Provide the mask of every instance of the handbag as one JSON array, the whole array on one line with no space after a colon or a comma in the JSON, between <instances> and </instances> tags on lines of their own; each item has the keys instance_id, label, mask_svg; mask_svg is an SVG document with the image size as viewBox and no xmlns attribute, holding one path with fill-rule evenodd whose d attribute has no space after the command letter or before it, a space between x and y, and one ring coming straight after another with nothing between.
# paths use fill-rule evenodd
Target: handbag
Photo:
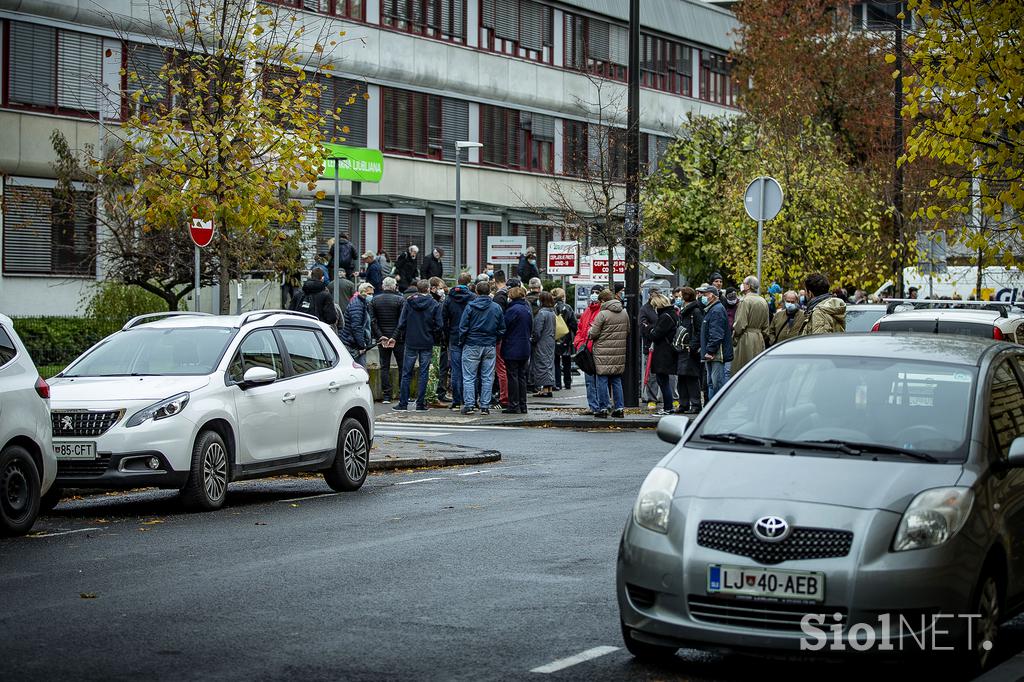
<instances>
[{"instance_id":1,"label":"handbag","mask_svg":"<svg viewBox=\"0 0 1024 682\"><path fill-rule=\"evenodd\" d=\"M586 374L595 375L597 371L596 365L592 351L584 344L574 355L574 361L577 367Z\"/></svg>"},{"instance_id":2,"label":"handbag","mask_svg":"<svg viewBox=\"0 0 1024 682\"><path fill-rule=\"evenodd\" d=\"M561 339L569 333L569 328L561 314L556 314L555 317L555 334L554 334L556 341Z\"/></svg>"}]
</instances>

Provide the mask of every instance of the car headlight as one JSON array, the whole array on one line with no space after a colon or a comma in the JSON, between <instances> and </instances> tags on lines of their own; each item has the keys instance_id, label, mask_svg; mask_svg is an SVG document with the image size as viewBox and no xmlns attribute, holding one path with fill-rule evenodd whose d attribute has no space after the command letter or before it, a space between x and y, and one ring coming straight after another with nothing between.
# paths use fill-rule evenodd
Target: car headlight
<instances>
[{"instance_id":1,"label":"car headlight","mask_svg":"<svg viewBox=\"0 0 1024 682\"><path fill-rule=\"evenodd\" d=\"M974 501L974 496L970 488L958 487L947 487L923 491L915 497L904 514L893 542L893 551L902 551L932 547L944 544L964 526Z\"/></svg>"},{"instance_id":2,"label":"car headlight","mask_svg":"<svg viewBox=\"0 0 1024 682\"><path fill-rule=\"evenodd\" d=\"M634 519L637 524L652 531L663 533L667 533L672 501L675 490L678 483L678 475L671 470L661 467L655 467L648 475L642 485L634 507Z\"/></svg>"},{"instance_id":3,"label":"car headlight","mask_svg":"<svg viewBox=\"0 0 1024 682\"><path fill-rule=\"evenodd\" d=\"M189 400L189 393L185 392L171 397L159 402L153 404L134 414L127 422L126 427L132 427L137 426L150 419L159 420L173 416L181 412L187 404Z\"/></svg>"}]
</instances>

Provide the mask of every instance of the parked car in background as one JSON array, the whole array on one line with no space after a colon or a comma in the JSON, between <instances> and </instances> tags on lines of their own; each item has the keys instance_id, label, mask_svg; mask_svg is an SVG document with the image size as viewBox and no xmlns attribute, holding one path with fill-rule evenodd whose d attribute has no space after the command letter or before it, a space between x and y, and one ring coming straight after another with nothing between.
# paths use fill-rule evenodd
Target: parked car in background
<instances>
[{"instance_id":1,"label":"parked car in background","mask_svg":"<svg viewBox=\"0 0 1024 682\"><path fill-rule=\"evenodd\" d=\"M998 625L1018 613L1024 603L1024 555L1019 551L1024 508L1024 347L970 336L890 334L801 337L769 349L733 378L691 425L682 417L662 418L658 435L675 446L644 480L620 544L616 584L625 646L637 657L665 657L681 646L831 654L861 646L871 632L877 653L884 636L892 650L910 654L928 646L951 646L971 668L987 667L998 649Z\"/></svg>"},{"instance_id":2,"label":"parked car in background","mask_svg":"<svg viewBox=\"0 0 1024 682\"><path fill-rule=\"evenodd\" d=\"M859 305L847 305L846 310L846 327L845 331L848 333L863 332L871 331L873 324L886 314L888 305L882 304L861 304Z\"/></svg>"},{"instance_id":3,"label":"parked car in background","mask_svg":"<svg viewBox=\"0 0 1024 682\"><path fill-rule=\"evenodd\" d=\"M41 499L51 488L57 469L51 438L51 420L49 408L49 386L40 376L23 344L14 330L12 320L0 314L0 535L15 535L27 533L32 527L40 510Z\"/></svg>"},{"instance_id":4,"label":"parked car in background","mask_svg":"<svg viewBox=\"0 0 1024 682\"><path fill-rule=\"evenodd\" d=\"M898 306L897 311L882 317L872 326L871 331L898 332L907 332L966 335L1024 343L1024 315L1016 309L1009 309L1003 306L995 306L991 309L981 307L939 308L925 308L917 307L910 309L906 303Z\"/></svg>"},{"instance_id":5,"label":"parked car in background","mask_svg":"<svg viewBox=\"0 0 1024 682\"><path fill-rule=\"evenodd\" d=\"M366 478L373 438L373 404L366 371L352 359L330 327L303 313L269 310L231 317L183 313L143 316L129 321L122 330L99 342L51 380L54 440L58 461L56 487L121 489L148 486L180 489L187 507L214 510L224 503L228 484L235 480L302 471L320 471L334 490L351 491L360 488Z\"/></svg>"}]
</instances>

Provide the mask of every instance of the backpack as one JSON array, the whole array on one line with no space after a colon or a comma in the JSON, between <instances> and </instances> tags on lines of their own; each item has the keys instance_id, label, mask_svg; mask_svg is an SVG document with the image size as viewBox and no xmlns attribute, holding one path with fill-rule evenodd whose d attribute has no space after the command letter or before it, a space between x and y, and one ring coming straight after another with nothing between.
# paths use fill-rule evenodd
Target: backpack
<instances>
[{"instance_id":1,"label":"backpack","mask_svg":"<svg viewBox=\"0 0 1024 682\"><path fill-rule=\"evenodd\" d=\"M690 329L688 324L683 323L678 325L672 344L674 349L679 352L689 352Z\"/></svg>"}]
</instances>

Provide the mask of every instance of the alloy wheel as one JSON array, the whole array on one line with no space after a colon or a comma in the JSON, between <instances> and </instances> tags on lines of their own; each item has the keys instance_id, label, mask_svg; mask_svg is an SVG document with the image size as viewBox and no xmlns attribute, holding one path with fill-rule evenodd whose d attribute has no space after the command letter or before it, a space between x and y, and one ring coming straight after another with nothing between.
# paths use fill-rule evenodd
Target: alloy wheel
<instances>
[{"instance_id":1,"label":"alloy wheel","mask_svg":"<svg viewBox=\"0 0 1024 682\"><path fill-rule=\"evenodd\" d=\"M987 665L997 636L1000 619L1000 610L998 585L992 576L987 576L982 584L978 601L978 622L976 636L974 643L978 664L983 669Z\"/></svg>"},{"instance_id":2,"label":"alloy wheel","mask_svg":"<svg viewBox=\"0 0 1024 682\"><path fill-rule=\"evenodd\" d=\"M343 447L343 460L346 472L351 480L360 481L365 473L368 463L368 450L366 440L360 429L352 428L345 436Z\"/></svg>"},{"instance_id":3,"label":"alloy wheel","mask_svg":"<svg viewBox=\"0 0 1024 682\"><path fill-rule=\"evenodd\" d=\"M29 479L22 462L15 460L9 462L3 471L2 477L0 477L0 491L3 495L0 499L5 509L12 518L20 519L31 508L31 499Z\"/></svg>"},{"instance_id":4,"label":"alloy wheel","mask_svg":"<svg viewBox=\"0 0 1024 682\"><path fill-rule=\"evenodd\" d=\"M211 501L218 501L224 494L227 483L227 461L225 449L218 443L211 443L207 448L203 457L203 481L206 493Z\"/></svg>"}]
</instances>

